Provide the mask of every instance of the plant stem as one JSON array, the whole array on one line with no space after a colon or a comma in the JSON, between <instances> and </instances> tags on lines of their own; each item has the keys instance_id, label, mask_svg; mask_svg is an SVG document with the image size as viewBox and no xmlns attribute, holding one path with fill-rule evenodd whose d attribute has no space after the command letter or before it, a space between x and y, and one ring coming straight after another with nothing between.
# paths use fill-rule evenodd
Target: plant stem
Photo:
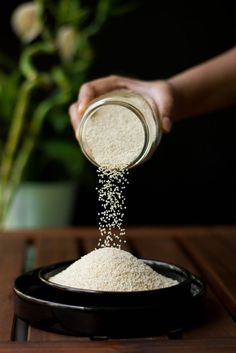
<instances>
[{"instance_id":1,"label":"plant stem","mask_svg":"<svg viewBox=\"0 0 236 353\"><path fill-rule=\"evenodd\" d=\"M11 172L12 166L14 159L15 153L19 143L22 131L24 126L25 115L28 106L31 93L34 86L35 85L31 82L26 81L22 83L17 100L16 106L11 125L8 135L6 143L3 149L1 163L0 186L0 223L3 216L4 211L5 207L5 203L8 196L9 189L8 188L8 180Z\"/></svg>"},{"instance_id":2,"label":"plant stem","mask_svg":"<svg viewBox=\"0 0 236 353\"><path fill-rule=\"evenodd\" d=\"M88 37L92 36L100 30L102 26L106 21L109 15L109 13L111 5L110 0L99 0L97 6L95 18L93 22L84 30L84 34Z\"/></svg>"},{"instance_id":3,"label":"plant stem","mask_svg":"<svg viewBox=\"0 0 236 353\"><path fill-rule=\"evenodd\" d=\"M3 156L1 170L1 183L5 184L6 183L10 173L12 164L13 163L14 155L18 145L24 125L25 114L27 109L30 97L34 84L31 82L25 81L22 85L19 91L19 95L17 101L16 106L8 136L5 146L3 150Z\"/></svg>"},{"instance_id":4,"label":"plant stem","mask_svg":"<svg viewBox=\"0 0 236 353\"><path fill-rule=\"evenodd\" d=\"M41 129L44 119L47 115L51 109L57 105L61 105L67 103L70 98L64 92L59 94L40 103L35 111L26 136L21 148L18 153L12 170L11 177L8 184L8 192L5 198L4 209L2 213L2 224L4 224L5 219L9 207L15 193L15 191L21 180L26 165L32 152Z\"/></svg>"},{"instance_id":5,"label":"plant stem","mask_svg":"<svg viewBox=\"0 0 236 353\"><path fill-rule=\"evenodd\" d=\"M20 68L22 73L28 81L34 81L38 76L42 77L42 73L39 73L37 69L35 67L32 60L34 57L41 53L52 55L55 50L55 46L51 43L37 43L25 49L21 56L20 63ZM48 78L49 74L44 74L46 78L47 76Z\"/></svg>"}]
</instances>

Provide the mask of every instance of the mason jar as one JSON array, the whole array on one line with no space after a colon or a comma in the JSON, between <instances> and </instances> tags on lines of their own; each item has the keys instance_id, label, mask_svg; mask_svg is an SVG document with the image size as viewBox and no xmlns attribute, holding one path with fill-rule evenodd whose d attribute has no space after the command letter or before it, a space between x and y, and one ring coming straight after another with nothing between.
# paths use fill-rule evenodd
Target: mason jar
<instances>
[{"instance_id":1,"label":"mason jar","mask_svg":"<svg viewBox=\"0 0 236 353\"><path fill-rule=\"evenodd\" d=\"M141 123L144 136L143 145L138 154L131 160L129 162L126 168L132 168L141 164L152 156L152 155L161 141L162 133L159 116L156 109L153 101L148 97L146 97L136 92L128 90L118 90L116 91L112 91L93 100L87 107L81 119L80 125L76 135L84 155L95 165L99 167L100 166L95 159L86 137L86 128L90 119L96 119L96 115L102 108L102 114L107 113L118 106L123 107L123 111L127 110L132 113Z\"/></svg>"}]
</instances>

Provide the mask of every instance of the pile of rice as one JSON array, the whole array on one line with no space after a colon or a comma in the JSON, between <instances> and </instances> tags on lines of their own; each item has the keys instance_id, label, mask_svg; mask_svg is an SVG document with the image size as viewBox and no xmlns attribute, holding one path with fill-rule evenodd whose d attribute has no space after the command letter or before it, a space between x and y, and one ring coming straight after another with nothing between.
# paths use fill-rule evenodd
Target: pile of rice
<instances>
[{"instance_id":1,"label":"pile of rice","mask_svg":"<svg viewBox=\"0 0 236 353\"><path fill-rule=\"evenodd\" d=\"M128 252L114 247L105 247L94 250L76 261L64 270L49 279L50 281L61 285L83 289L105 291L138 291L159 289L172 286L177 284L177 281L166 277L158 273L140 259L137 258Z\"/></svg>"}]
</instances>

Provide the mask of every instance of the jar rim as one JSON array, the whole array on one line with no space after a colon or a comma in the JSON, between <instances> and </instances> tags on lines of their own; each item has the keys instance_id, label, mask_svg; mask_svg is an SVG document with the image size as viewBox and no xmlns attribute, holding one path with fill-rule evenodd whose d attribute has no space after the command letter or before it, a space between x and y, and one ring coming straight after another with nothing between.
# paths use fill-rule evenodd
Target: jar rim
<instances>
[{"instance_id":1,"label":"jar rim","mask_svg":"<svg viewBox=\"0 0 236 353\"><path fill-rule=\"evenodd\" d=\"M83 134L84 128L88 118L92 116L98 109L107 105L118 105L128 109L134 113L141 123L144 131L144 143L142 149L139 154L126 168L130 169L136 165L142 157L142 156L146 149L148 144L149 134L149 130L143 113L131 103L124 101L115 99L112 97L104 97L99 99L99 98L90 103L83 115L81 119L78 134L77 136L82 150L85 155L91 163L98 167L100 167L92 157L87 151L83 143L81 143L83 140Z\"/></svg>"}]
</instances>

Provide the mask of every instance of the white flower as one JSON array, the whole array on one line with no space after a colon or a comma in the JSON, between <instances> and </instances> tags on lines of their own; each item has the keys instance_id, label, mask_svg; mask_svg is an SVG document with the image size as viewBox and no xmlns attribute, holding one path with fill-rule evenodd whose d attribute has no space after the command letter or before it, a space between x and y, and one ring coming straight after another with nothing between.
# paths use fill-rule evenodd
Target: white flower
<instances>
[{"instance_id":1,"label":"white flower","mask_svg":"<svg viewBox=\"0 0 236 353\"><path fill-rule=\"evenodd\" d=\"M43 26L40 16L40 8L39 4L32 2L27 2L29 3L24 3L17 7L14 11L11 18L11 24L14 31L21 40L26 43L30 42L38 36L42 32Z\"/></svg>"},{"instance_id":2,"label":"white flower","mask_svg":"<svg viewBox=\"0 0 236 353\"><path fill-rule=\"evenodd\" d=\"M67 25L60 27L57 33L57 37L56 42L59 53L61 57L64 61L71 61L75 54L77 49L77 34L76 29L69 25Z\"/></svg>"}]
</instances>

